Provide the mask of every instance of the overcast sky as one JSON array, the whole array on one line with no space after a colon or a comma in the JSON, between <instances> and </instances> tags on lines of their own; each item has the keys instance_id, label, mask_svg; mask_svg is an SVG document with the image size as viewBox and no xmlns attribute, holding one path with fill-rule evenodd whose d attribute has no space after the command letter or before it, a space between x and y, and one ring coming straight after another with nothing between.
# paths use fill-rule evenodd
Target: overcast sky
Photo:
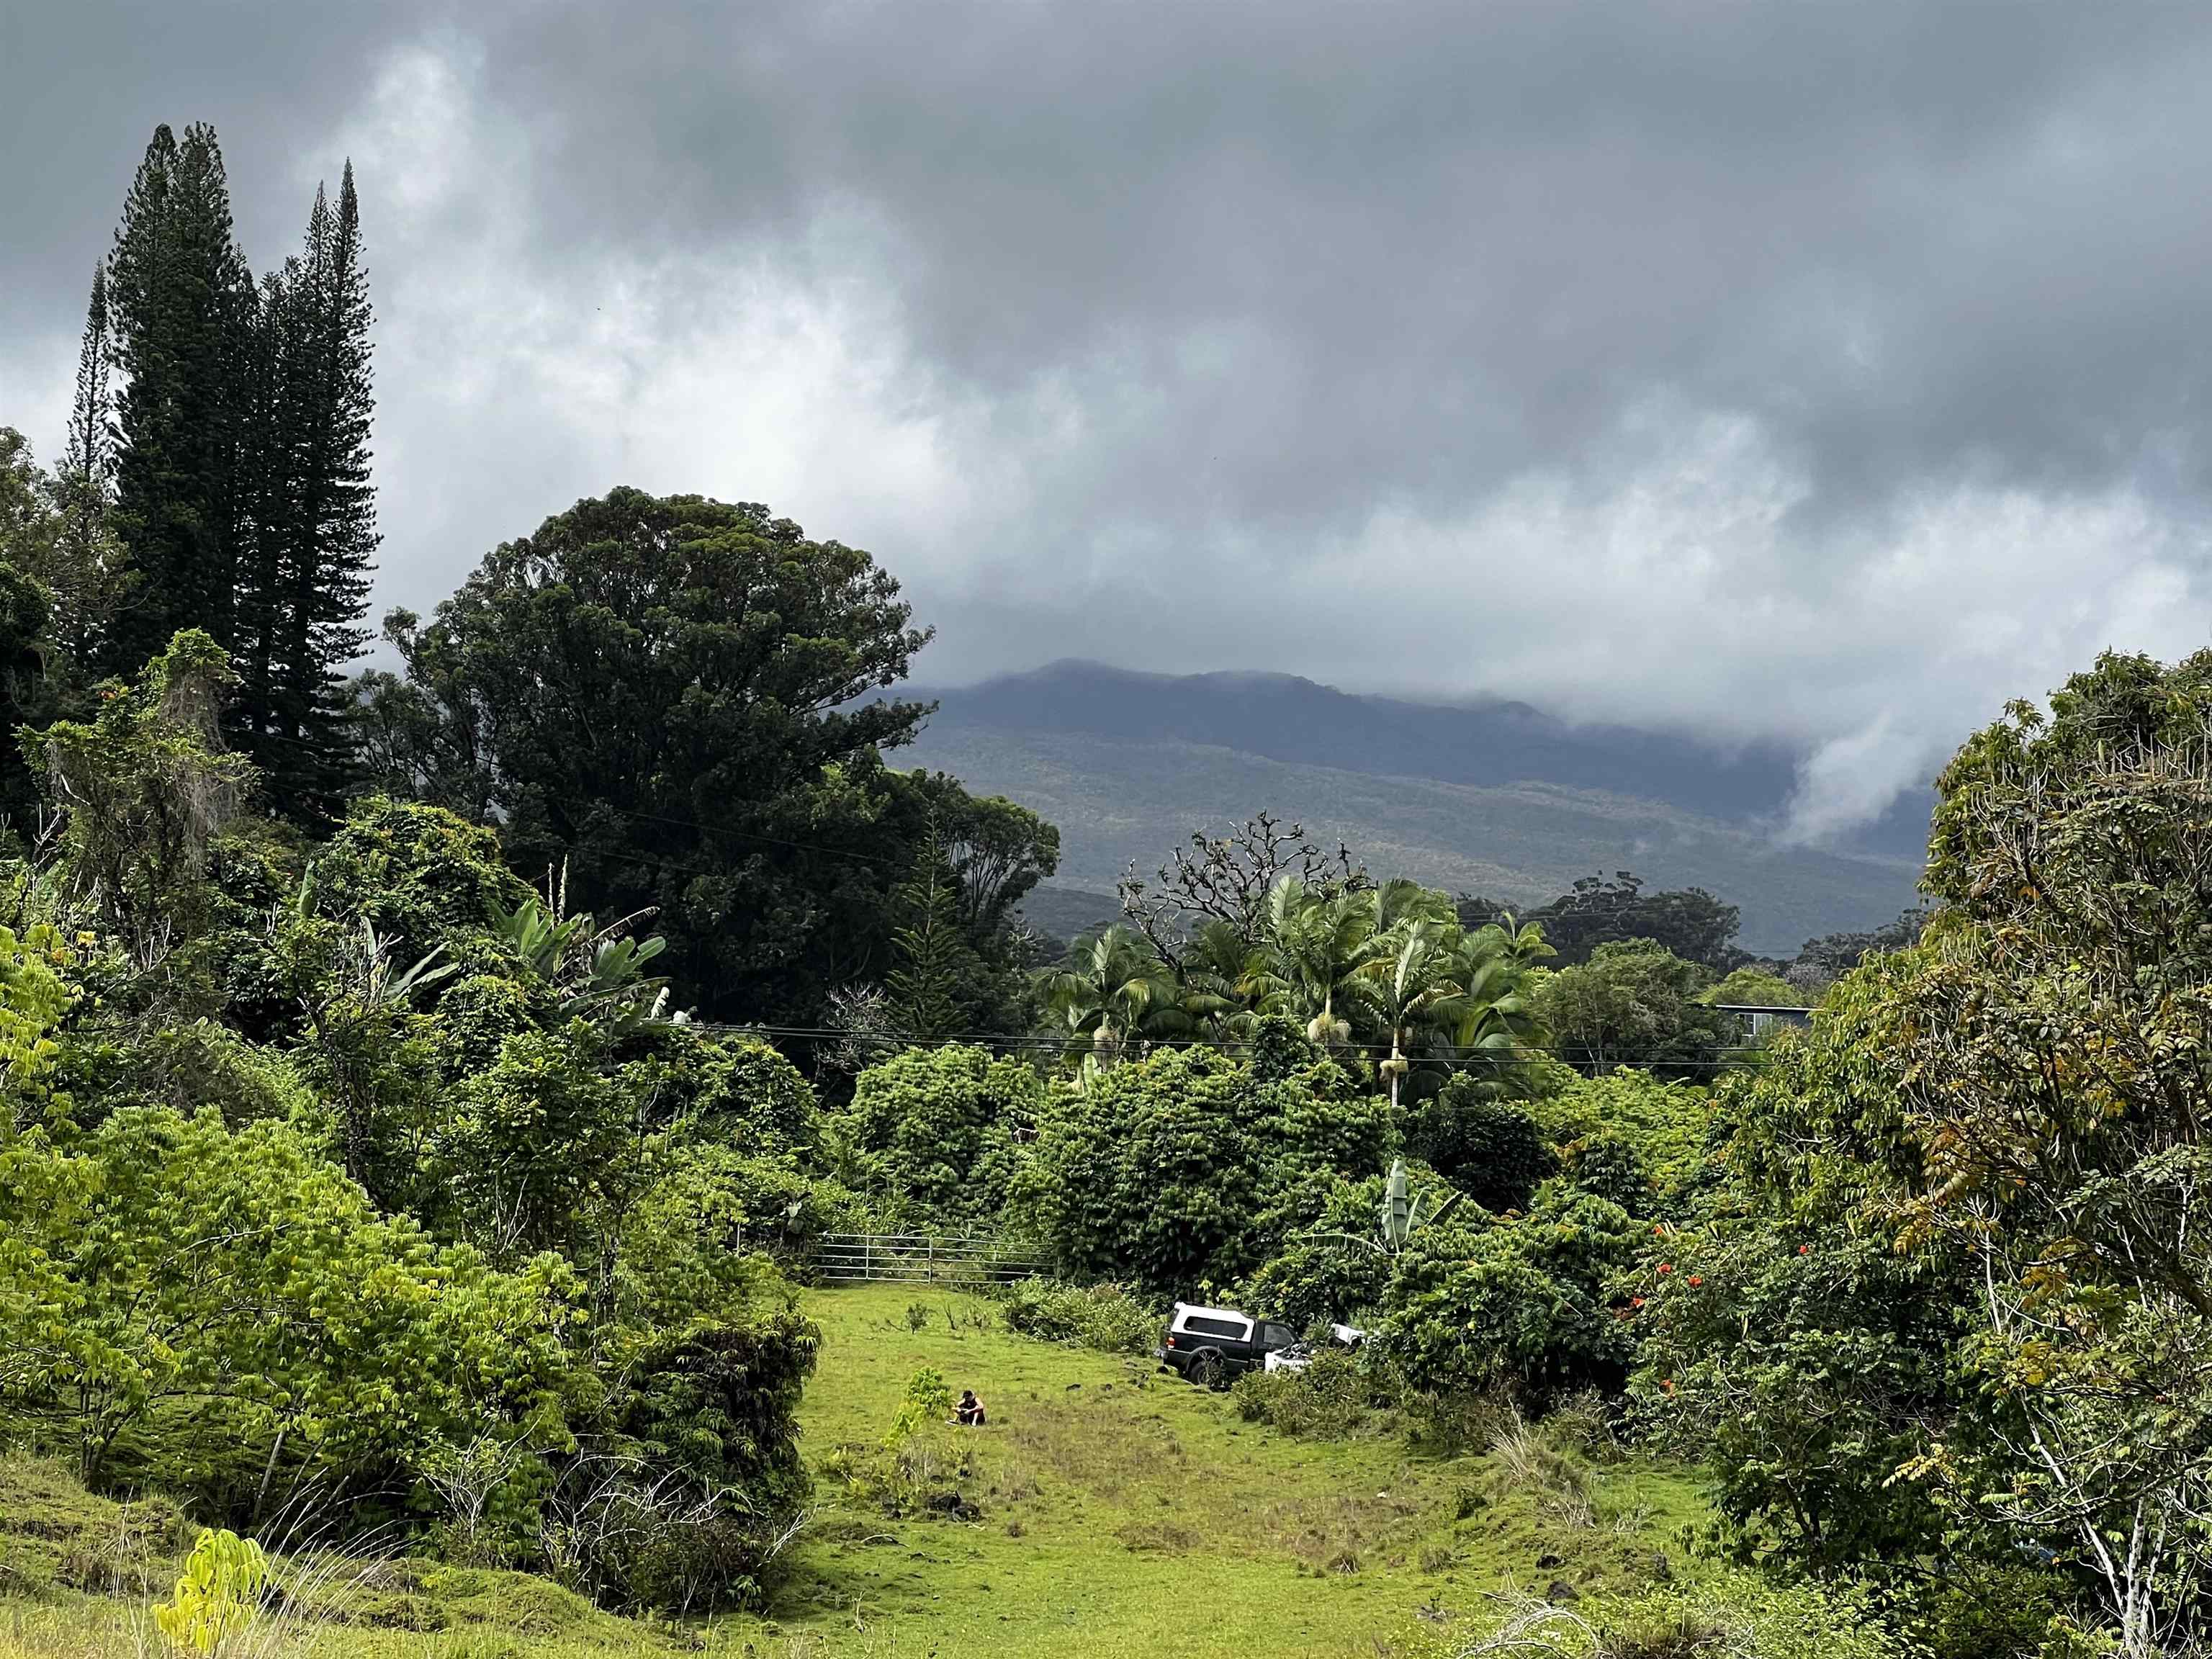
<instances>
[{"instance_id":1,"label":"overcast sky","mask_svg":"<svg viewBox=\"0 0 2212 1659\"><path fill-rule=\"evenodd\" d=\"M496 542L617 483L758 501L879 556L940 633L917 672L939 684L1075 654L1161 670L1283 669L1354 689L1515 695L1571 714L1793 738L1809 748L1800 827L1815 832L1875 810L2013 695L2040 693L2108 644L2173 657L2211 641L2212 7L2054 3L733 3L20 0L0 9L0 419L58 448L86 286L152 125L210 119L222 134L247 254L266 268L295 243L316 179L356 164L376 301L383 605L432 605Z\"/></svg>"}]
</instances>

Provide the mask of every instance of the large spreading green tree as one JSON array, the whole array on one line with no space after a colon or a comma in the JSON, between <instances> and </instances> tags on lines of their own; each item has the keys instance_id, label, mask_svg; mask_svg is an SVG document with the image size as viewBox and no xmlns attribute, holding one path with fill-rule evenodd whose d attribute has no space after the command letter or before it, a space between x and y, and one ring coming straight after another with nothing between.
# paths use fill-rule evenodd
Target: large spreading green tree
<instances>
[{"instance_id":1,"label":"large spreading green tree","mask_svg":"<svg viewBox=\"0 0 2212 1659\"><path fill-rule=\"evenodd\" d=\"M1656 939L1674 954L1723 975L1751 960L1735 943L1740 912L1701 888L1648 890L1643 878L1626 870L1608 877L1595 874L1576 879L1570 891L1541 906L1520 913L1520 921L1538 926L1564 966L1583 964L1604 944L1641 939ZM1459 902L1462 916L1471 927L1505 915L1504 908L1482 897L1465 896Z\"/></svg>"},{"instance_id":2,"label":"large spreading green tree","mask_svg":"<svg viewBox=\"0 0 2212 1659\"><path fill-rule=\"evenodd\" d=\"M2044 1561L2098 1610L2118 1653L2150 1659L2202 1625L2212 1562L2212 1256L2202 1223L2212 1091L2203 1057L2212 1044L2212 652L2171 667L2112 654L2053 695L2047 714L2024 702L1969 740L1941 777L1925 885L1939 905L1917 945L1871 957L1827 994L1820 1018L1727 1093L1729 1183L1715 1192L1702 1225L1668 1243L1645 1346L1645 1380L1708 1425L1728 1508L1748 1530L1820 1565L1954 1578L1959 1561Z\"/></svg>"},{"instance_id":3,"label":"large spreading green tree","mask_svg":"<svg viewBox=\"0 0 2212 1659\"><path fill-rule=\"evenodd\" d=\"M1715 977L1704 965L1680 957L1655 939L1611 940L1597 946L1586 963L1551 974L1533 999L1559 1057L1573 1065L1596 1069L1622 1065L1639 1066L1665 1075L1710 1081L1737 1042L1735 1018L1702 1000Z\"/></svg>"},{"instance_id":4,"label":"large spreading green tree","mask_svg":"<svg viewBox=\"0 0 2212 1659\"><path fill-rule=\"evenodd\" d=\"M500 545L428 623L399 611L386 624L407 671L363 686L386 782L472 814L497 817L516 868L534 875L564 864L580 901L603 915L653 910L679 999L717 1017L819 1021L833 988L882 981L898 968L894 933L911 919L896 896L925 856L947 859L963 886L952 908L977 951L1003 963L1012 905L1058 858L1054 832L1018 807L975 803L948 781L894 773L879 754L912 738L927 706L874 694L896 686L929 633L914 627L896 582L863 550L814 538L762 506L619 489L548 520L534 534Z\"/></svg>"}]
</instances>

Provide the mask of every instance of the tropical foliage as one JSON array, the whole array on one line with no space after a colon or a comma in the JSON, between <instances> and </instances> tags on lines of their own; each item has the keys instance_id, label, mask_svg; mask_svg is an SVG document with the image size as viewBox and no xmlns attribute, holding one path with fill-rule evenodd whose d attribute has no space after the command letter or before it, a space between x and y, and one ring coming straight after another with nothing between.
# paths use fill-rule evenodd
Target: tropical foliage
<instances>
[{"instance_id":1,"label":"tropical foliage","mask_svg":"<svg viewBox=\"0 0 2212 1659\"><path fill-rule=\"evenodd\" d=\"M762 1597L808 1512L794 1415L817 1345L794 1293L825 1231L993 1231L1057 1273L1001 1300L1014 1329L1141 1353L1158 1303L1202 1294L1301 1328L1356 1323L1367 1342L1243 1401L1285 1433L1334 1433L1381 1409L1442 1443L1534 1460L1565 1435L1638 1434L1709 1480L1742 1608L1703 1635L1660 1601L1576 1616L1589 1651L1893 1651L1944 1659L2191 1654L2212 1617L2212 653L2173 666L2117 655L1974 734L1941 777L1921 912L1753 963L1718 897L1597 875L1525 915L1393 878L1264 812L1122 884L1126 923L1049 950L1019 926L1018 904L1058 862L1058 832L1028 809L887 763L929 712L896 690L929 635L872 556L751 505L616 489L496 547L433 617L387 619L401 672L337 679L358 647L375 531L362 207L350 176L314 207L301 254L257 282L236 243L214 133L156 131L93 288L67 446L52 474L0 429L0 1442L67 1462L95 1489L171 1493L209 1527L158 1622L184 1648L220 1651L264 1582L249 1534L271 1521L546 1573L610 1603L687 1610ZM1754 1042L1728 1011L1819 994L1807 1024ZM917 1373L893 1439L927 1444L947 1382ZM1496 1639L1569 1628L1551 1607Z\"/></svg>"}]
</instances>

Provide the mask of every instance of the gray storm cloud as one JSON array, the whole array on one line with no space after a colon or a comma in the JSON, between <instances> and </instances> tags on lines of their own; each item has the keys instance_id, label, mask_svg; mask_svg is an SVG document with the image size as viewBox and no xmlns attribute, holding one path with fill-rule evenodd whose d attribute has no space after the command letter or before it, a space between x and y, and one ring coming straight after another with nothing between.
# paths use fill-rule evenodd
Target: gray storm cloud
<instances>
[{"instance_id":1,"label":"gray storm cloud","mask_svg":"<svg viewBox=\"0 0 2212 1659\"><path fill-rule=\"evenodd\" d=\"M1807 752L1792 832L1817 837L1869 817L2009 696L2038 693L2108 645L2179 654L2206 639L2210 200L2212 15L2193 9L2054 4L1530 5L605 4L110 6L83 0L0 20L1 196L0 419L54 447L84 281L153 122L211 118L224 135L247 251L264 265L289 246L313 182L350 154L361 175L378 302L386 603L431 604L493 543L617 480L758 500L879 554L941 630L927 670L939 682L1075 653L1162 668L1277 667L1358 688L1512 694L1573 714L1795 741Z\"/></svg>"}]
</instances>

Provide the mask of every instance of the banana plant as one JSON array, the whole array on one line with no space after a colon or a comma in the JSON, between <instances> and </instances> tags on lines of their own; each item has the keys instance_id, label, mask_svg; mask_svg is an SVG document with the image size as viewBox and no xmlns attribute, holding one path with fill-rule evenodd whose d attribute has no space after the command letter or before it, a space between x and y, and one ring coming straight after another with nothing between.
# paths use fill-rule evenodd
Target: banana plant
<instances>
[{"instance_id":1,"label":"banana plant","mask_svg":"<svg viewBox=\"0 0 2212 1659\"><path fill-rule=\"evenodd\" d=\"M647 975L645 967L665 951L667 942L658 935L641 939L625 936L628 929L653 913L641 910L602 927L592 912L566 912L566 870L556 884L550 880L547 897L533 893L511 911L494 907L494 930L526 965L556 992L563 1013L626 1019L643 1012L647 1018L660 1018L668 1000L665 980Z\"/></svg>"},{"instance_id":2,"label":"banana plant","mask_svg":"<svg viewBox=\"0 0 2212 1659\"><path fill-rule=\"evenodd\" d=\"M1454 1191L1424 1212L1419 1196L1413 1193L1403 1158L1395 1158L1387 1176L1379 1210L1376 1237L1367 1237L1336 1231L1320 1231L1314 1237L1336 1238L1387 1256L1399 1255L1423 1230L1441 1224L1458 1209L1465 1195Z\"/></svg>"},{"instance_id":3,"label":"banana plant","mask_svg":"<svg viewBox=\"0 0 2212 1659\"><path fill-rule=\"evenodd\" d=\"M644 967L664 952L667 944L663 937L654 936L644 939L599 938L594 941L582 981L563 1003L565 1012L588 1012L599 1007L635 1000L645 988L656 989L655 1009L665 997L665 981L647 976Z\"/></svg>"},{"instance_id":4,"label":"banana plant","mask_svg":"<svg viewBox=\"0 0 2212 1659\"><path fill-rule=\"evenodd\" d=\"M362 921L356 953L359 1000L370 1010L401 1007L410 1003L415 991L449 977L458 970L458 964L436 961L444 952L443 945L436 946L407 968L398 969L390 951L396 941L376 933L366 917Z\"/></svg>"},{"instance_id":5,"label":"banana plant","mask_svg":"<svg viewBox=\"0 0 2212 1659\"><path fill-rule=\"evenodd\" d=\"M588 934L592 919L588 913L561 918L533 893L510 912L493 904L493 930L502 938L531 969L550 982L557 981L574 946Z\"/></svg>"},{"instance_id":6,"label":"banana plant","mask_svg":"<svg viewBox=\"0 0 2212 1659\"><path fill-rule=\"evenodd\" d=\"M1455 1190L1423 1214L1419 1198L1412 1193L1409 1177L1402 1158L1395 1158L1385 1183L1379 1225L1382 1249L1392 1255L1403 1249L1421 1228L1439 1224L1449 1217L1463 1201L1464 1194Z\"/></svg>"}]
</instances>

